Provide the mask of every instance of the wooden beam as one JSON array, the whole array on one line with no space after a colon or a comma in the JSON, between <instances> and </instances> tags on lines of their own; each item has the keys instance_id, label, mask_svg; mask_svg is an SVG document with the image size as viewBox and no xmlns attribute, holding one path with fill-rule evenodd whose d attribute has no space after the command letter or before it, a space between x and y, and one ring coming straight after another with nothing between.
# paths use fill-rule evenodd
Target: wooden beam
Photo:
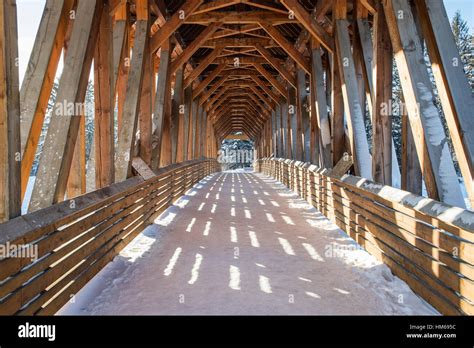
<instances>
[{"instance_id":1,"label":"wooden beam","mask_svg":"<svg viewBox=\"0 0 474 348\"><path fill-rule=\"evenodd\" d=\"M260 64L255 63L257 64L254 64L255 69L272 84L279 93L285 98L286 98L286 89L277 79L273 77L273 75L269 72Z\"/></svg>"},{"instance_id":2,"label":"wooden beam","mask_svg":"<svg viewBox=\"0 0 474 348\"><path fill-rule=\"evenodd\" d=\"M224 73L222 77L207 91L199 98L199 104L201 105L207 100L208 100L211 95L225 82L229 75L226 73ZM193 96L194 98L194 93Z\"/></svg>"},{"instance_id":3,"label":"wooden beam","mask_svg":"<svg viewBox=\"0 0 474 348\"><path fill-rule=\"evenodd\" d=\"M440 116L433 102L434 98L426 65L419 63L424 60L420 40L417 33L413 15L407 0L393 0L384 2L384 8L401 82L407 109L426 186L430 197L452 205L461 207L465 206L447 141L444 132ZM401 19L399 13L404 13Z\"/></svg>"},{"instance_id":4,"label":"wooden beam","mask_svg":"<svg viewBox=\"0 0 474 348\"><path fill-rule=\"evenodd\" d=\"M308 134L306 134L306 129L309 125L309 115L305 107L306 99L306 81L305 72L301 68L297 68L297 72L296 107L296 159L303 161L309 161L309 158L306 159L307 149L309 153L309 148L306 147L306 141Z\"/></svg>"},{"instance_id":5,"label":"wooden beam","mask_svg":"<svg viewBox=\"0 0 474 348\"><path fill-rule=\"evenodd\" d=\"M218 56L221 52L223 48L224 47L217 47L217 48L207 55L204 60L200 62L198 66L187 76L184 82L184 86L185 88L192 84L199 76L211 63L215 61Z\"/></svg>"},{"instance_id":6,"label":"wooden beam","mask_svg":"<svg viewBox=\"0 0 474 348\"><path fill-rule=\"evenodd\" d=\"M319 164L323 168L328 168L332 167L331 158L331 142L330 121L328 115L328 110L325 89L324 73L321 56L321 50L318 44L312 48L312 53L311 94L311 120L313 124L313 128L317 133L314 140L315 143L310 148L319 148L320 156L316 157L317 153L312 153L312 163Z\"/></svg>"},{"instance_id":7,"label":"wooden beam","mask_svg":"<svg viewBox=\"0 0 474 348\"><path fill-rule=\"evenodd\" d=\"M255 46L255 47L264 58L279 72L281 76L287 80L293 87L296 87L296 80L294 76L287 70L282 67L278 60L273 56L269 50L267 50L264 46L259 43L258 42Z\"/></svg>"},{"instance_id":8,"label":"wooden beam","mask_svg":"<svg viewBox=\"0 0 474 348\"><path fill-rule=\"evenodd\" d=\"M194 99L199 96L210 83L225 69L226 65L224 64L220 64L195 88L193 90L193 99Z\"/></svg>"},{"instance_id":9,"label":"wooden beam","mask_svg":"<svg viewBox=\"0 0 474 348\"><path fill-rule=\"evenodd\" d=\"M171 17L151 38L150 44L150 48L151 52L156 52L162 45L184 22L193 12L196 9L205 1L201 0L186 0L183 4Z\"/></svg>"},{"instance_id":10,"label":"wooden beam","mask_svg":"<svg viewBox=\"0 0 474 348\"><path fill-rule=\"evenodd\" d=\"M112 25L110 15L106 4L100 22L98 37L94 55L94 92L95 114L94 120L95 180L95 187L98 189L105 187L114 183L114 160L115 152L114 125L115 87L113 83L114 74L113 67L113 57L111 36L112 30Z\"/></svg>"},{"instance_id":11,"label":"wooden beam","mask_svg":"<svg viewBox=\"0 0 474 348\"><path fill-rule=\"evenodd\" d=\"M184 65L208 38L211 35L220 27L221 23L212 23L207 27L194 39L192 43L188 45L182 53L172 62L171 67L171 73L174 73L180 66Z\"/></svg>"},{"instance_id":12,"label":"wooden beam","mask_svg":"<svg viewBox=\"0 0 474 348\"><path fill-rule=\"evenodd\" d=\"M4 222L21 214L21 169L20 112L19 75L17 62L18 52L18 36L16 2L15 0L4 0L0 5L0 26L1 30L0 35L0 222Z\"/></svg>"},{"instance_id":13,"label":"wooden beam","mask_svg":"<svg viewBox=\"0 0 474 348\"><path fill-rule=\"evenodd\" d=\"M72 30L70 42L64 62L64 68L60 79L56 102L53 109L51 119L39 163L36 179L29 206L29 213L49 206L64 199L68 176L80 123L80 117L75 117L77 106L83 104L98 31L98 27L102 9L102 2L91 0L79 0Z\"/></svg>"},{"instance_id":14,"label":"wooden beam","mask_svg":"<svg viewBox=\"0 0 474 348\"><path fill-rule=\"evenodd\" d=\"M182 147L181 149L182 141L180 131L180 127L182 127L182 118L184 111L184 91L183 87L184 77L184 67L180 67L176 72L175 77L174 92L172 100L171 125L170 129L171 133L171 164L177 163L182 161Z\"/></svg>"},{"instance_id":15,"label":"wooden beam","mask_svg":"<svg viewBox=\"0 0 474 348\"><path fill-rule=\"evenodd\" d=\"M289 18L288 14L282 14L271 11L251 11L243 12L239 11L219 12L210 12L192 15L185 20L185 24L199 24L204 25L210 22L221 22L227 24L252 24L260 22L263 19L275 25L291 23L297 23L296 19Z\"/></svg>"},{"instance_id":16,"label":"wooden beam","mask_svg":"<svg viewBox=\"0 0 474 348\"><path fill-rule=\"evenodd\" d=\"M241 2L240 0L215 0L201 5L192 13L197 14L206 13L212 11L213 11L227 7L237 4Z\"/></svg>"},{"instance_id":17,"label":"wooden beam","mask_svg":"<svg viewBox=\"0 0 474 348\"><path fill-rule=\"evenodd\" d=\"M171 50L169 39L168 39L161 45L161 51L157 85L154 104L153 123L154 128L153 132L152 155L152 164L151 166L152 170L157 170L160 164L166 115L166 107L168 103L168 99L171 97L170 82L170 71L169 67L171 59Z\"/></svg>"},{"instance_id":18,"label":"wooden beam","mask_svg":"<svg viewBox=\"0 0 474 348\"><path fill-rule=\"evenodd\" d=\"M148 39L144 52L143 75L142 87L140 96L139 119L139 131L140 135L139 152L140 156L146 164L147 163L150 167L152 158L152 140L153 124L152 120L153 100L155 85L155 77L153 63L153 55L149 49L149 41Z\"/></svg>"},{"instance_id":19,"label":"wooden beam","mask_svg":"<svg viewBox=\"0 0 474 348\"><path fill-rule=\"evenodd\" d=\"M373 142L372 147L372 172L374 181L388 186L392 186L392 114L388 107L391 103L392 97L392 73L393 57L391 44L382 4L379 1L376 6L377 12L374 18L374 63L373 67L374 77L374 91L372 123L373 134L372 138Z\"/></svg>"},{"instance_id":20,"label":"wooden beam","mask_svg":"<svg viewBox=\"0 0 474 348\"><path fill-rule=\"evenodd\" d=\"M317 40L330 52L334 52L334 43L332 38L317 22L304 8L297 0L281 0L281 2L299 21L310 34Z\"/></svg>"},{"instance_id":21,"label":"wooden beam","mask_svg":"<svg viewBox=\"0 0 474 348\"><path fill-rule=\"evenodd\" d=\"M122 126L119 132L118 139L117 154L115 164L115 182L120 182L126 180L131 174L131 164L133 156L133 149L135 141L135 136L139 117L138 117L140 105L140 95L143 79L143 67L145 60L145 49L147 45L149 26L149 17L147 4L147 0L136 0L137 14L137 20L135 24L135 35L132 56L127 84L127 90L122 117Z\"/></svg>"},{"instance_id":22,"label":"wooden beam","mask_svg":"<svg viewBox=\"0 0 474 348\"><path fill-rule=\"evenodd\" d=\"M264 30L279 44L282 48L301 68L305 70L306 73L310 74L310 66L301 53L282 35L278 29L274 27L270 24L266 22L258 22Z\"/></svg>"},{"instance_id":23,"label":"wooden beam","mask_svg":"<svg viewBox=\"0 0 474 348\"><path fill-rule=\"evenodd\" d=\"M63 46L68 23L68 13L72 7L73 0L47 0L45 6L25 75L20 92L21 122L21 152L22 156L21 167L21 196L24 196L34 160L48 104Z\"/></svg>"},{"instance_id":24,"label":"wooden beam","mask_svg":"<svg viewBox=\"0 0 474 348\"><path fill-rule=\"evenodd\" d=\"M453 37L449 20L443 3L439 1L425 0L421 1L417 0L416 3L424 36L430 57L432 70L448 127L456 156L464 181L471 206L474 206L474 120L472 116L474 108L474 96L471 91L457 47Z\"/></svg>"},{"instance_id":25,"label":"wooden beam","mask_svg":"<svg viewBox=\"0 0 474 348\"><path fill-rule=\"evenodd\" d=\"M341 72L342 89L345 109L348 117L347 122L352 155L354 159L354 165L356 173L361 176L368 179L372 179L371 167L372 167L365 127L363 111L359 101L359 94L356 79L354 60L352 54L348 29L348 21L344 19L336 19L336 37L337 53L339 68Z\"/></svg>"}]
</instances>

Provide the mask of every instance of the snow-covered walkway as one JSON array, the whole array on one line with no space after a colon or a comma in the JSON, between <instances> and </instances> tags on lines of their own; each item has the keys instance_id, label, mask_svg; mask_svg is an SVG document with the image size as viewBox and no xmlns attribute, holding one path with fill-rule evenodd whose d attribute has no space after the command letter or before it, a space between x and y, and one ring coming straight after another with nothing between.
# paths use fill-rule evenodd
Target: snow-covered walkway
<instances>
[{"instance_id":1,"label":"snow-covered walkway","mask_svg":"<svg viewBox=\"0 0 474 348\"><path fill-rule=\"evenodd\" d=\"M360 248L336 226L295 194L274 180L259 174L247 172L223 172L207 178L193 188L140 235L71 300L58 314L298 314L347 314L352 315L375 314L437 314L435 310L412 292L404 282L393 276L388 268Z\"/></svg>"}]
</instances>

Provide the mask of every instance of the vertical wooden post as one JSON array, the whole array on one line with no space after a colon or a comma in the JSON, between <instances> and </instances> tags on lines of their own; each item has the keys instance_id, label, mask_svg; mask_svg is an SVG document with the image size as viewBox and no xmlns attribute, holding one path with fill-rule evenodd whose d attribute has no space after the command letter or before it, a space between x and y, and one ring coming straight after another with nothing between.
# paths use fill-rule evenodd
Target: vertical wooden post
<instances>
[{"instance_id":1,"label":"vertical wooden post","mask_svg":"<svg viewBox=\"0 0 474 348\"><path fill-rule=\"evenodd\" d=\"M106 5L102 15L94 58L94 91L95 113L94 121L95 179L97 189L108 186L114 182L114 159L115 153L114 142L114 123L115 87L113 83L113 59L111 43L111 20L108 9L108 5Z\"/></svg>"},{"instance_id":2,"label":"vertical wooden post","mask_svg":"<svg viewBox=\"0 0 474 348\"><path fill-rule=\"evenodd\" d=\"M347 123L352 156L354 159L354 167L356 174L368 179L372 179L371 164L371 160L365 128L364 117L360 100L356 76L355 66L351 48L348 28L349 24L346 18L345 0L337 0L336 5L335 23L336 33L337 59L341 75L343 98L345 111L347 115Z\"/></svg>"},{"instance_id":3,"label":"vertical wooden post","mask_svg":"<svg viewBox=\"0 0 474 348\"><path fill-rule=\"evenodd\" d=\"M320 45L313 42L312 53L311 96L311 121L316 134L313 140L314 144L311 146L312 150L312 162L323 167L332 167L331 154L331 136L325 89L324 74L321 56Z\"/></svg>"},{"instance_id":4,"label":"vertical wooden post","mask_svg":"<svg viewBox=\"0 0 474 348\"><path fill-rule=\"evenodd\" d=\"M183 102L184 98L183 84L184 74L184 68L185 67L181 66L176 70L175 77L174 93L172 101L171 126L171 162L173 163L182 162L182 138L180 141L180 123L182 127L182 111L184 111L184 106Z\"/></svg>"},{"instance_id":5,"label":"vertical wooden post","mask_svg":"<svg viewBox=\"0 0 474 348\"><path fill-rule=\"evenodd\" d=\"M332 57L331 62L331 76L330 80L331 84L331 110L332 114L331 121L331 132L332 162L326 168L332 168L343 157L345 149L345 137L344 114L344 110L340 74L337 65L337 52L335 52Z\"/></svg>"},{"instance_id":6,"label":"vertical wooden post","mask_svg":"<svg viewBox=\"0 0 474 348\"><path fill-rule=\"evenodd\" d=\"M297 141L299 141L299 144L297 143L298 152L300 152L297 158L302 161L309 161L309 135L310 131L309 124L309 115L306 104L307 104L306 79L306 75L304 69L297 68L297 120L298 136Z\"/></svg>"},{"instance_id":7,"label":"vertical wooden post","mask_svg":"<svg viewBox=\"0 0 474 348\"><path fill-rule=\"evenodd\" d=\"M392 94L392 48L389 35L382 4L378 1L376 5L377 11L374 22L374 51L375 49L373 70L374 72L374 95L372 112L373 134L372 157L372 172L374 181L387 185L392 186L392 114L390 109Z\"/></svg>"},{"instance_id":8,"label":"vertical wooden post","mask_svg":"<svg viewBox=\"0 0 474 348\"><path fill-rule=\"evenodd\" d=\"M152 169L157 170L160 165L160 161L165 129L166 119L166 108L171 97L170 92L170 77L169 68L171 57L171 52L170 41L167 39L161 47L160 59L156 92L154 102L153 126L154 130L153 132L152 155Z\"/></svg>"},{"instance_id":9,"label":"vertical wooden post","mask_svg":"<svg viewBox=\"0 0 474 348\"><path fill-rule=\"evenodd\" d=\"M18 38L16 4L16 0L5 0L0 3L0 121L0 222L8 220L21 214L21 166L20 115L19 74L17 62L18 58Z\"/></svg>"},{"instance_id":10,"label":"vertical wooden post","mask_svg":"<svg viewBox=\"0 0 474 348\"><path fill-rule=\"evenodd\" d=\"M188 158L188 149L190 142L191 144L190 137L191 136L190 129L191 105L192 97L192 88L191 86L184 89L183 112L181 116L182 130L182 138L179 139L182 143L182 161L186 161Z\"/></svg>"},{"instance_id":11,"label":"vertical wooden post","mask_svg":"<svg viewBox=\"0 0 474 348\"><path fill-rule=\"evenodd\" d=\"M149 28L149 23L148 0L139 0L136 2L137 20L135 24L135 34L133 52L127 84L127 91L122 114L122 126L119 130L117 153L115 164L115 181L118 182L124 181L131 173L131 165L135 140L135 136L138 122L138 115L140 106L141 90L143 79L143 65L145 61L145 49L147 44Z\"/></svg>"},{"instance_id":12,"label":"vertical wooden post","mask_svg":"<svg viewBox=\"0 0 474 348\"><path fill-rule=\"evenodd\" d=\"M298 143L298 135L301 133L298 130L296 96L296 89L288 85L288 120L289 124L288 125L290 140L289 142L290 146L291 159L299 159L302 151L302 149L298 150L298 144L302 145L300 140Z\"/></svg>"},{"instance_id":13,"label":"vertical wooden post","mask_svg":"<svg viewBox=\"0 0 474 348\"><path fill-rule=\"evenodd\" d=\"M140 142L140 146L139 153L141 158L149 165L151 165L152 151L152 107L153 93L155 81L153 70L153 56L149 48L149 40L147 40L144 56L143 79L140 99L139 118Z\"/></svg>"},{"instance_id":14,"label":"vertical wooden post","mask_svg":"<svg viewBox=\"0 0 474 348\"><path fill-rule=\"evenodd\" d=\"M415 144L408 116L405 112L401 112L402 126L402 144L401 169L401 189L411 192L418 195L422 195L422 175L419 161L417 156ZM403 98L401 98L402 103L403 105Z\"/></svg>"}]
</instances>

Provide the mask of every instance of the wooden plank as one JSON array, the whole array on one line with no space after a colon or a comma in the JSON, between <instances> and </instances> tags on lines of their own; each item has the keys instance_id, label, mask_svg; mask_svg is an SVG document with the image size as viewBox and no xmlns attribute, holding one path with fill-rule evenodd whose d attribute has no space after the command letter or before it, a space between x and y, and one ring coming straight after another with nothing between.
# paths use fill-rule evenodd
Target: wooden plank
<instances>
[{"instance_id":1,"label":"wooden plank","mask_svg":"<svg viewBox=\"0 0 474 348\"><path fill-rule=\"evenodd\" d=\"M100 24L96 47L94 57L94 100L95 106L94 129L95 173L95 178L96 188L101 188L109 185L114 182L114 158L115 154L114 127L114 123L115 87L113 81L114 77L112 47L111 29L112 24L107 5L105 5Z\"/></svg>"},{"instance_id":2,"label":"wooden plank","mask_svg":"<svg viewBox=\"0 0 474 348\"><path fill-rule=\"evenodd\" d=\"M76 16L72 30L70 44L65 58L64 69L60 79L56 103L53 110L42 154L39 163L37 175L30 202L29 211L34 211L49 206L55 202L63 200L72 157L79 127L79 118L75 117L78 105L82 105L84 99L98 31L98 26L103 3L80 0L77 7Z\"/></svg>"},{"instance_id":3,"label":"wooden plank","mask_svg":"<svg viewBox=\"0 0 474 348\"><path fill-rule=\"evenodd\" d=\"M240 0L214 0L209 2L208 2L199 6L193 13L196 14L204 13L231 6L241 2Z\"/></svg>"},{"instance_id":4,"label":"wooden plank","mask_svg":"<svg viewBox=\"0 0 474 348\"><path fill-rule=\"evenodd\" d=\"M34 44L20 92L21 122L21 149L22 159L21 163L22 197L25 193L36 151L48 103L54 81L68 23L68 18L67 14L72 7L73 0L47 0Z\"/></svg>"},{"instance_id":5,"label":"wooden plank","mask_svg":"<svg viewBox=\"0 0 474 348\"><path fill-rule=\"evenodd\" d=\"M474 206L474 137L471 132L474 127L474 120L472 116L472 110L474 110L474 95L470 92L470 88L458 50L452 34L450 23L446 11L442 2L429 0L420 1L416 2L422 29L430 57L432 70L448 127L456 156L464 181L471 206Z\"/></svg>"},{"instance_id":6,"label":"wooden plank","mask_svg":"<svg viewBox=\"0 0 474 348\"><path fill-rule=\"evenodd\" d=\"M440 199L440 201L461 207L465 207L465 205L457 178L447 141L444 132L440 116L433 102L434 98L426 66L418 63L423 60L423 53L410 6L406 0L398 0L389 2L384 2L384 6L386 18L394 51L409 118L411 124L419 159L429 196ZM401 18L397 15L401 12L405 15Z\"/></svg>"},{"instance_id":7,"label":"wooden plank","mask_svg":"<svg viewBox=\"0 0 474 348\"><path fill-rule=\"evenodd\" d=\"M166 22L151 38L150 45L150 52L156 52L166 41L185 21L193 12L196 9L205 1L202 0L189 0L183 3L183 4Z\"/></svg>"},{"instance_id":8,"label":"wooden plank","mask_svg":"<svg viewBox=\"0 0 474 348\"><path fill-rule=\"evenodd\" d=\"M148 165L141 157L134 157L132 161L132 166L133 168L144 180L148 180L156 176L149 166Z\"/></svg>"},{"instance_id":9,"label":"wooden plank","mask_svg":"<svg viewBox=\"0 0 474 348\"><path fill-rule=\"evenodd\" d=\"M0 5L0 27L2 30L0 34L0 222L8 220L21 214L21 168L20 164L21 154L20 125L20 106L19 83L19 74L17 62L18 52L18 35L16 5L16 1L12 0L5 0Z\"/></svg>"},{"instance_id":10,"label":"wooden plank","mask_svg":"<svg viewBox=\"0 0 474 348\"><path fill-rule=\"evenodd\" d=\"M376 5L377 11L374 22L374 59L373 71L374 73L374 94L372 112L372 127L373 131L372 140L372 174L375 182L391 186L392 184L392 112L388 108L392 100L392 70L393 60L392 47L385 18L384 10L382 5L379 1Z\"/></svg>"}]
</instances>

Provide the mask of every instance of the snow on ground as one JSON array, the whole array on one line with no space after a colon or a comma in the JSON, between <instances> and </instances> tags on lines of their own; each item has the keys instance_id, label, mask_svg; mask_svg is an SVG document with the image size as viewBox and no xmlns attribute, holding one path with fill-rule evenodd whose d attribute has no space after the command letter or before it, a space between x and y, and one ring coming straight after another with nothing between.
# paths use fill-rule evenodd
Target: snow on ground
<instances>
[{"instance_id":1,"label":"snow on ground","mask_svg":"<svg viewBox=\"0 0 474 348\"><path fill-rule=\"evenodd\" d=\"M246 170L237 170L214 175L199 183L157 219L155 223L138 236L67 304L59 311L58 315L153 314L335 314L429 315L438 314L430 305L413 293L406 283L393 275L387 266L381 263L362 249L342 231L305 201L276 181L260 174L253 174Z\"/></svg>"}]
</instances>

